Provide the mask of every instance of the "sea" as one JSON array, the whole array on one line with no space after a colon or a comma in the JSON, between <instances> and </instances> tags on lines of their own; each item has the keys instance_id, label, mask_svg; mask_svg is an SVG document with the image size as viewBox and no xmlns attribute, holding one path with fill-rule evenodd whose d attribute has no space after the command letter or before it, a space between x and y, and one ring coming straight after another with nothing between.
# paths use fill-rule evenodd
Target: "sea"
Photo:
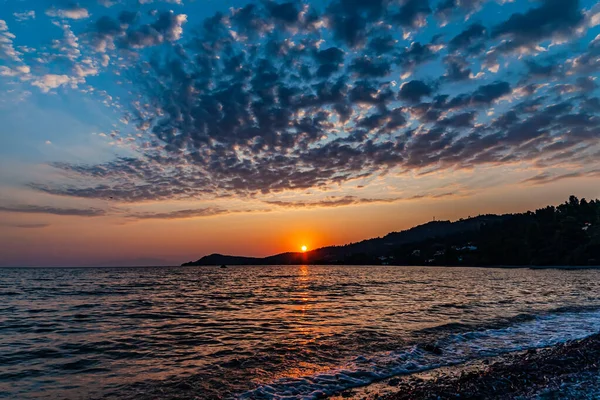
<instances>
[{"instance_id":1,"label":"sea","mask_svg":"<svg viewBox=\"0 0 600 400\"><path fill-rule=\"evenodd\" d=\"M316 399L391 377L525 349L543 347L600 332L600 270L524 269L376 266L301 266L166 267L122 268L0 268L0 399Z\"/></svg>"}]
</instances>

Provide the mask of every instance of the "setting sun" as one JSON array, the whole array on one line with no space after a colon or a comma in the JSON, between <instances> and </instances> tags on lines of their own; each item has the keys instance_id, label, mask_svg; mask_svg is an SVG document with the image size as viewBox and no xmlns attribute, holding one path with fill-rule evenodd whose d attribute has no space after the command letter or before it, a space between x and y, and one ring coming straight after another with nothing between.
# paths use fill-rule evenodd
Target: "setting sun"
<instances>
[{"instance_id":1,"label":"setting sun","mask_svg":"<svg viewBox=\"0 0 600 400\"><path fill-rule=\"evenodd\" d=\"M307 250L307 246L305 245L304 244L301 248L302 252L306 252Z\"/></svg>"}]
</instances>

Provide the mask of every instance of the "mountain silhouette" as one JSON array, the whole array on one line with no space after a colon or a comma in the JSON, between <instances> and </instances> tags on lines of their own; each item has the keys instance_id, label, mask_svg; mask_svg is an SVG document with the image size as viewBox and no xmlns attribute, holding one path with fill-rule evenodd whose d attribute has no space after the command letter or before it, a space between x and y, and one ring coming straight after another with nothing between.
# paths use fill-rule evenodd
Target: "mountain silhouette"
<instances>
[{"instance_id":1,"label":"mountain silhouette","mask_svg":"<svg viewBox=\"0 0 600 400\"><path fill-rule=\"evenodd\" d=\"M329 246L303 253L297 252L282 253L262 258L212 254L182 265L185 266L224 265L290 265L294 264L397 265L454 265L477 266L567 266L598 265L600 261L600 200L585 201L571 195L568 201L558 206L551 206L523 213L498 215L484 215L456 221L434 221L399 232L392 232L385 236L340 246Z\"/></svg>"},{"instance_id":2,"label":"mountain silhouette","mask_svg":"<svg viewBox=\"0 0 600 400\"><path fill-rule=\"evenodd\" d=\"M496 223L506 216L490 215L485 215L454 222L446 221L434 221L402 231L390 233L383 237L369 239L354 243L338 246L329 246L302 253L298 252L288 252L262 258L212 254L195 261L182 264L184 266L218 265L271 265L310 264L370 264L369 260L375 256L381 256L388 253L390 249L400 245L418 242L435 237L443 237L459 233L478 230L484 224Z\"/></svg>"}]
</instances>

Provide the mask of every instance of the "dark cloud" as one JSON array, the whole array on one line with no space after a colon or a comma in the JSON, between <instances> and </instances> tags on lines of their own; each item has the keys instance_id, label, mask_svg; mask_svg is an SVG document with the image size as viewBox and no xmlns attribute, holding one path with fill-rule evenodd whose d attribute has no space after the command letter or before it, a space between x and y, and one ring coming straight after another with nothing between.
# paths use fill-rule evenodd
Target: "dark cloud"
<instances>
[{"instance_id":1,"label":"dark cloud","mask_svg":"<svg viewBox=\"0 0 600 400\"><path fill-rule=\"evenodd\" d=\"M480 7L486 0L441 0L438 4L435 10L435 15L443 20L448 20L454 15L466 12L469 13L474 10Z\"/></svg>"},{"instance_id":2,"label":"dark cloud","mask_svg":"<svg viewBox=\"0 0 600 400\"><path fill-rule=\"evenodd\" d=\"M433 194L420 194L414 195L408 198L408 200L420 200L429 198L432 199L437 199L441 198L448 197L456 196L456 193L450 192L445 192L447 193Z\"/></svg>"},{"instance_id":3,"label":"dark cloud","mask_svg":"<svg viewBox=\"0 0 600 400\"><path fill-rule=\"evenodd\" d=\"M450 116L440 120L438 124L442 126L457 128L463 128L472 127L476 116L476 112L464 112L466 113L461 113Z\"/></svg>"},{"instance_id":4,"label":"dark cloud","mask_svg":"<svg viewBox=\"0 0 600 400\"><path fill-rule=\"evenodd\" d=\"M600 105L594 71L599 67L600 39L578 47L565 44L561 51L549 51L543 56L529 50L541 41L553 38L574 38L573 31L581 27L578 2L547 0L528 4L531 8L494 26L476 22L446 30L459 33L446 38L443 30L430 26L419 32L425 22L440 21L429 16L432 5L438 18L464 23L484 2L461 0L431 2L410 0L333 0L323 8L300 2L277 2L265 0L217 14L187 29L184 17L170 12L151 15L123 12L117 17L101 17L91 24L88 38L98 51L117 52L124 57L135 56L135 66L122 73L135 101L127 111L129 127L138 127L126 140L140 152L134 157L122 157L100 164L53 163L66 177L62 184L34 183L31 187L50 194L132 202L158 199L240 197L332 186L396 170L421 172L518 162L556 164L565 162L582 163L597 153ZM174 218L219 212L217 208L142 215L138 218ZM502 55L518 48L528 51L523 59ZM329 201L352 202L358 199L338 198ZM421 37L434 34L429 43ZM151 52L146 47L162 45ZM184 26L187 35L179 37Z\"/></svg>"},{"instance_id":5,"label":"dark cloud","mask_svg":"<svg viewBox=\"0 0 600 400\"><path fill-rule=\"evenodd\" d=\"M93 217L105 215L105 211L100 209L91 208L87 209L82 209L60 208L48 206L24 205L17 205L13 206L0 206L0 212L15 213L40 214L50 214L64 216L70 216Z\"/></svg>"},{"instance_id":6,"label":"dark cloud","mask_svg":"<svg viewBox=\"0 0 600 400\"><path fill-rule=\"evenodd\" d=\"M448 44L450 51L455 52L468 53L473 54L482 52L485 48L485 40L487 37L487 29L482 25L478 23L475 23L450 40Z\"/></svg>"},{"instance_id":7,"label":"dark cloud","mask_svg":"<svg viewBox=\"0 0 600 400\"><path fill-rule=\"evenodd\" d=\"M413 80L403 84L401 87L398 95L400 99L405 100L411 102L418 102L424 97L429 96L433 93L433 89L428 85L424 82L419 80Z\"/></svg>"},{"instance_id":8,"label":"dark cloud","mask_svg":"<svg viewBox=\"0 0 600 400\"><path fill-rule=\"evenodd\" d=\"M583 22L584 18L580 8L580 4L579 0L542 0L540 5L529 10L524 13L515 13L510 18L494 27L492 31L492 36L505 38L509 41L499 47L506 52L520 47L529 47L534 46L542 40L557 36L567 37L573 34L578 26Z\"/></svg>"},{"instance_id":9,"label":"dark cloud","mask_svg":"<svg viewBox=\"0 0 600 400\"><path fill-rule=\"evenodd\" d=\"M455 196L456 194L457 193L449 192L445 192L447 193L436 194L431 196L432 198L437 199L442 198Z\"/></svg>"},{"instance_id":10,"label":"dark cloud","mask_svg":"<svg viewBox=\"0 0 600 400\"><path fill-rule=\"evenodd\" d=\"M166 41L172 42L180 39L182 26L186 20L185 15L177 15L172 12L161 12L154 23L143 25L135 29L131 29L126 31L124 36L118 42L121 47L128 48L140 48L158 45Z\"/></svg>"},{"instance_id":11,"label":"dark cloud","mask_svg":"<svg viewBox=\"0 0 600 400\"><path fill-rule=\"evenodd\" d=\"M181 38L183 27L188 18L183 14L176 14L170 11L158 13L154 22L149 24L138 24L140 19L139 13L135 12L124 11L119 14L117 20L107 16L100 17L93 25L89 34L91 43L97 51L104 52L106 48L115 45L115 44L124 49L136 49L154 46L167 42L175 42Z\"/></svg>"},{"instance_id":12,"label":"dark cloud","mask_svg":"<svg viewBox=\"0 0 600 400\"><path fill-rule=\"evenodd\" d=\"M539 174L530 178L523 180L522 183L538 185L546 184L561 181L567 179L579 178L584 177L594 177L599 176L598 171L590 171L586 172L582 171L577 171L579 172L574 172L557 175L552 174L547 172Z\"/></svg>"},{"instance_id":13,"label":"dark cloud","mask_svg":"<svg viewBox=\"0 0 600 400\"><path fill-rule=\"evenodd\" d=\"M184 219L206 217L243 212L251 212L250 210L236 211L227 210L215 207L206 207L208 208L188 209L165 212L144 212L127 214L127 218L140 220L157 219L167 220L178 219Z\"/></svg>"},{"instance_id":14,"label":"dark cloud","mask_svg":"<svg viewBox=\"0 0 600 400\"><path fill-rule=\"evenodd\" d=\"M591 92L597 89L600 86L596 83L596 79L593 77L588 76L584 77L582 77L584 76L576 78L575 84L581 91L586 92Z\"/></svg>"},{"instance_id":15,"label":"dark cloud","mask_svg":"<svg viewBox=\"0 0 600 400\"><path fill-rule=\"evenodd\" d=\"M419 26L423 22L425 17L431 13L431 9L429 6L429 0L404 0L398 12L391 17L392 21L398 23L404 27L414 28Z\"/></svg>"},{"instance_id":16,"label":"dark cloud","mask_svg":"<svg viewBox=\"0 0 600 400\"><path fill-rule=\"evenodd\" d=\"M538 62L536 59L530 59L525 61L525 64L528 70L528 76L535 78L548 78L554 76L558 71L561 65L554 62L551 62L547 64Z\"/></svg>"},{"instance_id":17,"label":"dark cloud","mask_svg":"<svg viewBox=\"0 0 600 400\"><path fill-rule=\"evenodd\" d=\"M435 16L443 18L447 20L457 6L457 0L443 0L441 1L440 1L435 10Z\"/></svg>"},{"instance_id":18,"label":"dark cloud","mask_svg":"<svg viewBox=\"0 0 600 400\"><path fill-rule=\"evenodd\" d=\"M359 47L365 44L367 40L367 29L372 22L381 18L388 5L389 1L385 0L336 0L330 4L325 15L329 22L335 39L345 44L351 48Z\"/></svg>"},{"instance_id":19,"label":"dark cloud","mask_svg":"<svg viewBox=\"0 0 600 400\"><path fill-rule=\"evenodd\" d=\"M393 36L388 33L381 36L377 36L373 38L369 41L368 48L377 55L381 55L389 53L395 49L397 41Z\"/></svg>"},{"instance_id":20,"label":"dark cloud","mask_svg":"<svg viewBox=\"0 0 600 400\"><path fill-rule=\"evenodd\" d=\"M594 98L587 98L583 101L582 106L582 108L588 112L596 113L600 113L600 98L596 97L592 97Z\"/></svg>"},{"instance_id":21,"label":"dark cloud","mask_svg":"<svg viewBox=\"0 0 600 400\"><path fill-rule=\"evenodd\" d=\"M489 105L490 104L501 97L511 93L510 83L501 81L502 82L495 82L491 84L483 85L473 92L468 94L463 94L455 97L447 103L447 108L451 109L469 106Z\"/></svg>"},{"instance_id":22,"label":"dark cloud","mask_svg":"<svg viewBox=\"0 0 600 400\"><path fill-rule=\"evenodd\" d=\"M349 67L349 70L354 73L361 78L375 78L384 77L388 75L391 71L391 65L389 61L383 60L374 60L366 56L354 59L352 63Z\"/></svg>"},{"instance_id":23,"label":"dark cloud","mask_svg":"<svg viewBox=\"0 0 600 400\"><path fill-rule=\"evenodd\" d=\"M277 200L269 201L265 201L267 204L285 208L302 208L325 207L337 207L353 205L380 203L390 203L402 200L402 198L383 198L379 199L371 198L361 198L354 196L341 196L337 197L333 196L322 200L314 201L283 201Z\"/></svg>"},{"instance_id":24,"label":"dark cloud","mask_svg":"<svg viewBox=\"0 0 600 400\"><path fill-rule=\"evenodd\" d=\"M407 29L416 29L425 24L425 18L432 12L427 0L335 0L329 6L325 15L333 32L334 38L352 48L362 47L366 45L375 25L381 25L382 21ZM370 48L381 54L393 48L393 40L388 36L383 36L371 41Z\"/></svg>"},{"instance_id":25,"label":"dark cloud","mask_svg":"<svg viewBox=\"0 0 600 400\"><path fill-rule=\"evenodd\" d=\"M471 79L471 73L470 65L467 60L462 57L454 55L450 55L444 58L444 62L446 66L446 72L444 76L444 79L451 82L457 82Z\"/></svg>"},{"instance_id":26,"label":"dark cloud","mask_svg":"<svg viewBox=\"0 0 600 400\"><path fill-rule=\"evenodd\" d=\"M324 64L339 64L343 62L345 53L342 49L335 47L331 47L324 50L317 51L315 54L315 58L319 63Z\"/></svg>"},{"instance_id":27,"label":"dark cloud","mask_svg":"<svg viewBox=\"0 0 600 400\"><path fill-rule=\"evenodd\" d=\"M569 73L596 74L600 71L600 34L593 39L588 46L587 51L571 60L568 63Z\"/></svg>"},{"instance_id":28,"label":"dark cloud","mask_svg":"<svg viewBox=\"0 0 600 400\"><path fill-rule=\"evenodd\" d=\"M0 223L0 226L13 228L28 229L37 229L44 228L50 226L50 224L42 223L18 223L14 224L10 223Z\"/></svg>"},{"instance_id":29,"label":"dark cloud","mask_svg":"<svg viewBox=\"0 0 600 400\"><path fill-rule=\"evenodd\" d=\"M291 2L277 3L273 1L269 1L266 3L266 7L269 13L270 17L285 24L293 25L299 22L301 15L301 11L296 2Z\"/></svg>"},{"instance_id":30,"label":"dark cloud","mask_svg":"<svg viewBox=\"0 0 600 400\"><path fill-rule=\"evenodd\" d=\"M402 52L397 57L395 61L402 68L407 71L412 72L417 66L426 62L434 60L437 57L432 48L432 44L423 45L419 42L413 42L410 47L404 48Z\"/></svg>"},{"instance_id":31,"label":"dark cloud","mask_svg":"<svg viewBox=\"0 0 600 400\"><path fill-rule=\"evenodd\" d=\"M136 22L140 16L139 12L134 12L125 10L120 13L118 17L119 22L123 24L128 24L128 25L132 24Z\"/></svg>"},{"instance_id":32,"label":"dark cloud","mask_svg":"<svg viewBox=\"0 0 600 400\"><path fill-rule=\"evenodd\" d=\"M255 35L263 33L271 29L268 19L264 18L262 11L258 5L254 4L249 4L239 9L234 10L231 20L236 27L239 33L240 33L251 38L255 37Z\"/></svg>"}]
</instances>

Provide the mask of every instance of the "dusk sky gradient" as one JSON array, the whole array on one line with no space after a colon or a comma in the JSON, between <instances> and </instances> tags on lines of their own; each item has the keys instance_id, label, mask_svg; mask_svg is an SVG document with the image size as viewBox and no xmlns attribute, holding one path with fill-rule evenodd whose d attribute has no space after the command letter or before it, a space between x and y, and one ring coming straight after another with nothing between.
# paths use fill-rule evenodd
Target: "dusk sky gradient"
<instances>
[{"instance_id":1,"label":"dusk sky gradient","mask_svg":"<svg viewBox=\"0 0 600 400\"><path fill-rule=\"evenodd\" d=\"M257 256L344 243L382 235L436 219L456 219L484 213L517 212L563 201L571 194L589 198L600 198L600 5L594 0L341 0L324 1L92 0L75 2L55 0L0 0L0 266L44 266L178 264L213 252Z\"/></svg>"}]
</instances>

